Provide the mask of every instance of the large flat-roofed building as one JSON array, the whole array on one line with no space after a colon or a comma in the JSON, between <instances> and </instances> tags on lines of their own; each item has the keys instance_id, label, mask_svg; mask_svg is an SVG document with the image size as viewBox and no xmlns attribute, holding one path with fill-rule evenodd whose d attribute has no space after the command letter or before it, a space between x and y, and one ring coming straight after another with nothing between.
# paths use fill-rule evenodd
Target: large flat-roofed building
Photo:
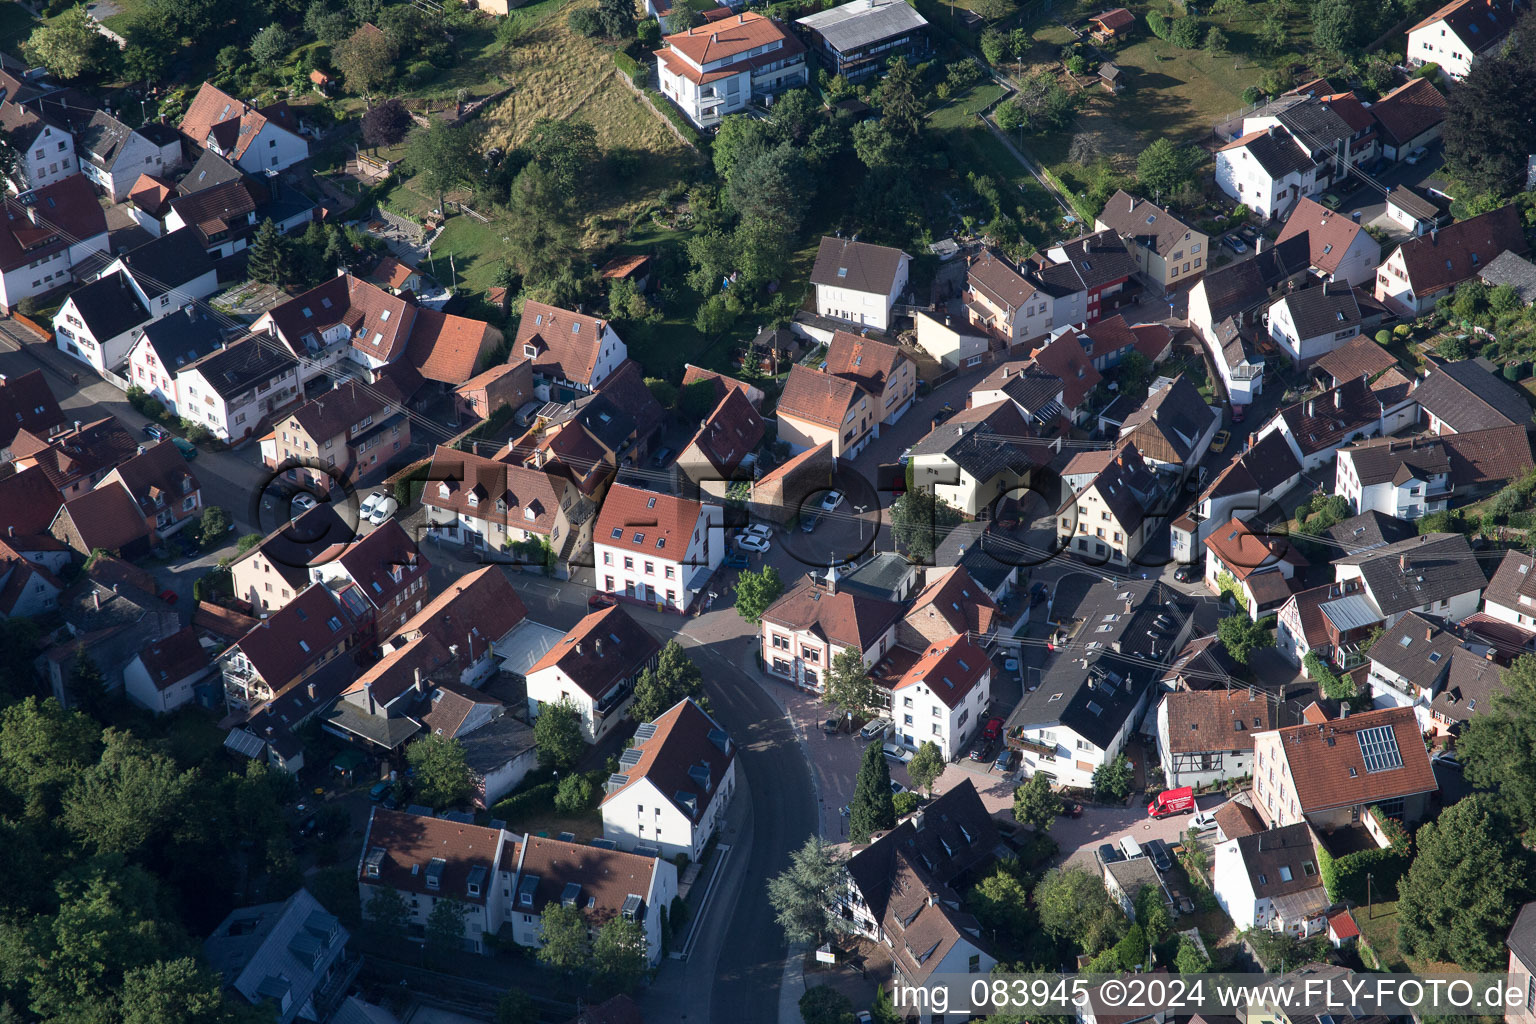
<instances>
[{"instance_id":1,"label":"large flat-roofed building","mask_svg":"<svg viewBox=\"0 0 1536 1024\"><path fill-rule=\"evenodd\" d=\"M879 73L888 60L897 56L922 53L928 51L927 22L906 0L854 0L848 3L795 20L796 27L805 36L821 62L831 73L852 81Z\"/></svg>"}]
</instances>

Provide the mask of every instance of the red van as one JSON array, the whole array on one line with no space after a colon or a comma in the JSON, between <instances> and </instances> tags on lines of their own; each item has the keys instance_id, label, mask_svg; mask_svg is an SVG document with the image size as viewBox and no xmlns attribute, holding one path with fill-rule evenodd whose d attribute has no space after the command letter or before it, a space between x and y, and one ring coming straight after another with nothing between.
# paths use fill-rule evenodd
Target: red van
<instances>
[{"instance_id":1,"label":"red van","mask_svg":"<svg viewBox=\"0 0 1536 1024\"><path fill-rule=\"evenodd\" d=\"M1147 813L1154 818L1160 818L1179 813L1191 812L1196 808L1192 787L1186 787L1165 791L1148 804Z\"/></svg>"}]
</instances>

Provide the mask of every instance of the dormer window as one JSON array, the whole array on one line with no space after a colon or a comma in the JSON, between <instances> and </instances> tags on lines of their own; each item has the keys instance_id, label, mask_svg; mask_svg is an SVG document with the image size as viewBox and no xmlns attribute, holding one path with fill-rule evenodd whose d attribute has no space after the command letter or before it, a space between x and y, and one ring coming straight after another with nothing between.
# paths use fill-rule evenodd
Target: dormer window
<instances>
[{"instance_id":1,"label":"dormer window","mask_svg":"<svg viewBox=\"0 0 1536 1024\"><path fill-rule=\"evenodd\" d=\"M468 496L467 500L469 505L472 507L477 507L479 503L479 498L475 493L471 492Z\"/></svg>"},{"instance_id":2,"label":"dormer window","mask_svg":"<svg viewBox=\"0 0 1536 1024\"><path fill-rule=\"evenodd\" d=\"M439 493L440 497L445 498L449 497L450 493L450 485L446 482L440 482L439 487Z\"/></svg>"},{"instance_id":3,"label":"dormer window","mask_svg":"<svg viewBox=\"0 0 1536 1024\"><path fill-rule=\"evenodd\" d=\"M525 521L534 521L536 517L534 510L530 507L525 507L523 513Z\"/></svg>"},{"instance_id":4,"label":"dormer window","mask_svg":"<svg viewBox=\"0 0 1536 1024\"><path fill-rule=\"evenodd\" d=\"M532 358L536 356L537 354L535 346L531 344L524 344L523 349L525 356Z\"/></svg>"}]
</instances>

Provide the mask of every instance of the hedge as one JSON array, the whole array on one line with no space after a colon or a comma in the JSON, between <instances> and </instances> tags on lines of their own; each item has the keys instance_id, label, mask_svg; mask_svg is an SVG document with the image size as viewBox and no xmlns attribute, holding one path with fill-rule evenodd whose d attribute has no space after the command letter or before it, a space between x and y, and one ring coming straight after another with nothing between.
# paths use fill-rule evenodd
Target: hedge
<instances>
[{"instance_id":1,"label":"hedge","mask_svg":"<svg viewBox=\"0 0 1536 1024\"><path fill-rule=\"evenodd\" d=\"M612 55L613 62L624 75L638 88L644 87L648 77L647 70L625 52L616 50Z\"/></svg>"},{"instance_id":2,"label":"hedge","mask_svg":"<svg viewBox=\"0 0 1536 1024\"><path fill-rule=\"evenodd\" d=\"M657 89L646 87L644 91L654 105L681 133L694 146L702 150L707 146L705 139L681 111Z\"/></svg>"},{"instance_id":3,"label":"hedge","mask_svg":"<svg viewBox=\"0 0 1536 1024\"><path fill-rule=\"evenodd\" d=\"M554 800L558 786L557 781L551 780L523 788L493 805L491 812L492 817L515 823L520 819L538 815L546 815L554 812Z\"/></svg>"},{"instance_id":4,"label":"hedge","mask_svg":"<svg viewBox=\"0 0 1536 1024\"><path fill-rule=\"evenodd\" d=\"M1048 168L1041 165L1042 174L1067 200L1075 212L1087 225L1091 225L1095 222L1098 211L1092 210L1090 205L1065 185L1063 181Z\"/></svg>"},{"instance_id":5,"label":"hedge","mask_svg":"<svg viewBox=\"0 0 1536 1024\"><path fill-rule=\"evenodd\" d=\"M1393 845L1389 847L1359 851L1335 858L1323 847L1318 848L1319 871L1330 899L1336 901L1347 900L1357 904L1366 904L1368 896L1373 901L1396 900L1399 882L1411 863L1411 842L1401 827L1373 806L1368 810Z\"/></svg>"}]
</instances>

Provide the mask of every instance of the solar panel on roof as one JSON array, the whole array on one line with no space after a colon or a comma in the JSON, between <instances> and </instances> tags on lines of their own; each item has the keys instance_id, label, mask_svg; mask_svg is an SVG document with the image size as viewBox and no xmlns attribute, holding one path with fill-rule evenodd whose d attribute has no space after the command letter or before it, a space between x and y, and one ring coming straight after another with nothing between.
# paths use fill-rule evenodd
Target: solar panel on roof
<instances>
[{"instance_id":1,"label":"solar panel on roof","mask_svg":"<svg viewBox=\"0 0 1536 1024\"><path fill-rule=\"evenodd\" d=\"M1367 773L1374 773L1403 767L1402 757L1392 726L1378 726L1362 730L1357 734Z\"/></svg>"}]
</instances>

